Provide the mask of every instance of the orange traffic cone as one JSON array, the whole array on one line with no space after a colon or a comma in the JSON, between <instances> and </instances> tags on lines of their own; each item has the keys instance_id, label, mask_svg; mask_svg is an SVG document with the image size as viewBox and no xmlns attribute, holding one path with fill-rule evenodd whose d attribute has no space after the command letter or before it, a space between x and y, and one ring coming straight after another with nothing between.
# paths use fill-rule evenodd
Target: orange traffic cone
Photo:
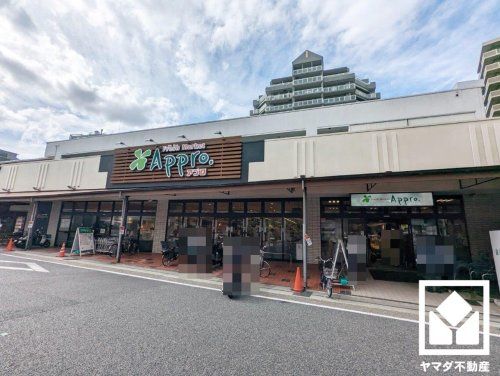
<instances>
[{"instance_id":1,"label":"orange traffic cone","mask_svg":"<svg viewBox=\"0 0 500 376\"><path fill-rule=\"evenodd\" d=\"M15 249L14 248L13 240L11 237L8 242L6 247L6 251L11 252Z\"/></svg>"},{"instance_id":2,"label":"orange traffic cone","mask_svg":"<svg viewBox=\"0 0 500 376\"><path fill-rule=\"evenodd\" d=\"M62 245L60 249L58 257L65 257L65 243L62 243Z\"/></svg>"},{"instance_id":3,"label":"orange traffic cone","mask_svg":"<svg viewBox=\"0 0 500 376\"><path fill-rule=\"evenodd\" d=\"M292 290L296 292L302 292L304 291L302 274L301 271L300 267L297 267L296 272L296 274L294 284Z\"/></svg>"}]
</instances>

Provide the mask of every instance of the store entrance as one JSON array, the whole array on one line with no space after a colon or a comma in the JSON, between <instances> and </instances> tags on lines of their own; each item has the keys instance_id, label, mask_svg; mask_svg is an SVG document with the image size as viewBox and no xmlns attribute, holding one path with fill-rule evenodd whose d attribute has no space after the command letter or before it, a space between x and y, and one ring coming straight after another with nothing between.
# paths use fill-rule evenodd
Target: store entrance
<instances>
[{"instance_id":1,"label":"store entrance","mask_svg":"<svg viewBox=\"0 0 500 376\"><path fill-rule=\"evenodd\" d=\"M390 220L371 220L367 221L366 226L368 242L368 250L367 258L368 266L373 266L379 263L395 266L401 266L408 269L416 269L415 258L415 254L411 239L411 228L409 220Z\"/></svg>"}]
</instances>

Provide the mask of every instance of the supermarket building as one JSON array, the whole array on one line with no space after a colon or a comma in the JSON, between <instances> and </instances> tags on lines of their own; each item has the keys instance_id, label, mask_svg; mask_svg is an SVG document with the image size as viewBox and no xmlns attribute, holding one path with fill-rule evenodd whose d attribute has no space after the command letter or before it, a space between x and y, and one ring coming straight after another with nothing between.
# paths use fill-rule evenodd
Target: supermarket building
<instances>
[{"instance_id":1,"label":"supermarket building","mask_svg":"<svg viewBox=\"0 0 500 376\"><path fill-rule=\"evenodd\" d=\"M37 229L49 234L54 245L71 244L77 227L93 227L96 236L118 236L123 204L127 205L126 216L127 235L137 240L142 252L161 252L160 242L176 237L181 227L208 227L215 236L257 236L274 252L276 258L286 260L289 255L297 262L303 260L303 231L310 236L312 243L305 252L308 263L314 263L317 255L330 255L337 238L342 237L349 244L349 236L365 239L367 267L383 264L385 269L403 272L416 270L418 262L418 237L427 236L441 239L437 243L451 246L455 262L492 258L488 231L500 229L500 119L486 117L481 82L458 83L454 90L382 100L359 102L279 113L121 133L97 135L47 143L44 158L0 163L0 219L4 238L15 230Z\"/></svg>"}]
</instances>

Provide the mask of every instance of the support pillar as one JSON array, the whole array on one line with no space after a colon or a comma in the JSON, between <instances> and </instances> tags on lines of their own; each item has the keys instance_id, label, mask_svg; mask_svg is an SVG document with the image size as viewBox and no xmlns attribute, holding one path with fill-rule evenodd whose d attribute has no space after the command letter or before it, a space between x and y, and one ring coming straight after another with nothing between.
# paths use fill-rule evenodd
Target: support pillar
<instances>
[{"instance_id":1,"label":"support pillar","mask_svg":"<svg viewBox=\"0 0 500 376\"><path fill-rule=\"evenodd\" d=\"M120 264L121 258L121 251L123 239L124 235L125 237L127 219L126 216L128 209L128 196L124 196L122 200L121 224L119 233L117 249L116 258L116 262Z\"/></svg>"}]
</instances>

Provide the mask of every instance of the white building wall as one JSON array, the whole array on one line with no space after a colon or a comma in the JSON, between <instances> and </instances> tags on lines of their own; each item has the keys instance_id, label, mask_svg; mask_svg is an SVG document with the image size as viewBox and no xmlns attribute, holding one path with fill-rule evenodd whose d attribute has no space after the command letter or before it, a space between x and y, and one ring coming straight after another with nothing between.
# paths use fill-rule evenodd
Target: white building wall
<instances>
[{"instance_id":1,"label":"white building wall","mask_svg":"<svg viewBox=\"0 0 500 376\"><path fill-rule=\"evenodd\" d=\"M57 160L48 160L19 162L2 164L0 171L0 189L13 193L18 192L32 192L35 197L37 191L66 191L96 189L104 189L106 186L107 172L99 172L100 156L91 156L89 157L76 158Z\"/></svg>"},{"instance_id":2,"label":"white building wall","mask_svg":"<svg viewBox=\"0 0 500 376\"><path fill-rule=\"evenodd\" d=\"M456 90L389 99L360 102L280 113L184 125L90 137L78 139L49 142L46 148L45 157L54 156L58 158L62 155L97 152L115 149L118 143L122 142L129 146L145 145L147 139L153 139L155 143L178 142L179 136L184 135L191 140L208 139L222 137L215 132L221 132L224 137L237 136L247 137L298 131L304 131L309 136L317 135L318 129L350 125L354 131L363 129L373 124L379 129L386 127L393 128L394 124L415 125L419 126L446 122L485 119L481 88L468 88Z\"/></svg>"},{"instance_id":3,"label":"white building wall","mask_svg":"<svg viewBox=\"0 0 500 376\"><path fill-rule=\"evenodd\" d=\"M500 120L486 120L480 121L374 131L330 134L320 136L265 140L264 162L252 162L249 166L249 182L295 179L303 175L307 177L324 177L358 175L391 172L403 172L495 166L500 164Z\"/></svg>"}]
</instances>

